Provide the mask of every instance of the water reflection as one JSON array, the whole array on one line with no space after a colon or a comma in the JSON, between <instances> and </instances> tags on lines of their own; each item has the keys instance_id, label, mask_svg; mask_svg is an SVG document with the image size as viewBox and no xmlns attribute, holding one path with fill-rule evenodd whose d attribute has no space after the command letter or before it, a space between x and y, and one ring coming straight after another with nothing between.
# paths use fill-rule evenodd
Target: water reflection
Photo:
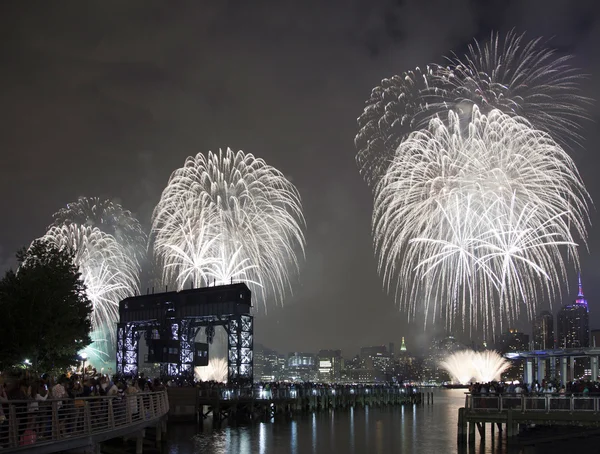
<instances>
[{"instance_id":1,"label":"water reflection","mask_svg":"<svg viewBox=\"0 0 600 454\"><path fill-rule=\"evenodd\" d=\"M317 452L317 428L316 417L316 413L312 413L312 452L315 453Z\"/></svg>"},{"instance_id":2,"label":"water reflection","mask_svg":"<svg viewBox=\"0 0 600 454\"><path fill-rule=\"evenodd\" d=\"M267 445L266 442L266 423L262 422L259 425L259 450L260 454L266 454Z\"/></svg>"},{"instance_id":3,"label":"water reflection","mask_svg":"<svg viewBox=\"0 0 600 454\"><path fill-rule=\"evenodd\" d=\"M297 445L298 441L297 436L297 421L292 421L291 423L291 427L290 448L290 452L293 454L297 454Z\"/></svg>"},{"instance_id":4,"label":"water reflection","mask_svg":"<svg viewBox=\"0 0 600 454\"><path fill-rule=\"evenodd\" d=\"M505 432L491 431L490 424L486 425L485 441L481 442L478 434L475 444L458 448L457 443L457 409L464 404L464 393L460 390L437 390L434 406L388 406L331 411L311 414L295 415L293 419L283 417L272 422L263 422L213 430L209 422L200 428L192 424L169 424L166 452L174 454L210 453L219 454L231 453L290 454L348 453L352 454L397 452L431 454L461 454L465 453L496 454L555 453L559 452L557 443L542 445L538 448L507 446ZM579 450L596 453L596 448L578 449L576 444L583 442L572 440L561 446L568 446L566 452Z\"/></svg>"},{"instance_id":5,"label":"water reflection","mask_svg":"<svg viewBox=\"0 0 600 454\"><path fill-rule=\"evenodd\" d=\"M351 407L349 411L350 411L350 431L349 429L350 435L350 451L348 451L352 454L354 454L355 450L354 451L355 446L354 421L354 417L355 411L353 407Z\"/></svg>"}]
</instances>

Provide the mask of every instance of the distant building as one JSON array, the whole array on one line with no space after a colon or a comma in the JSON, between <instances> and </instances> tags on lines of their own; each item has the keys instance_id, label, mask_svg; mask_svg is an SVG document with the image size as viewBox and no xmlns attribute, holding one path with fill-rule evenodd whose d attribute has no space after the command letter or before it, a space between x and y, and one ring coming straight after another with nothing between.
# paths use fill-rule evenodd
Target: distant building
<instances>
[{"instance_id":1,"label":"distant building","mask_svg":"<svg viewBox=\"0 0 600 454\"><path fill-rule=\"evenodd\" d=\"M317 367L315 355L310 353L303 353L295 352L288 355L286 371L285 372L285 378L292 381L315 381L317 377Z\"/></svg>"},{"instance_id":2,"label":"distant building","mask_svg":"<svg viewBox=\"0 0 600 454\"><path fill-rule=\"evenodd\" d=\"M588 303L584 296L581 283L581 279L579 276L578 289L578 297L572 304L563 306L557 316L557 343L559 348L576 348L589 347L590 343L589 320L589 314Z\"/></svg>"},{"instance_id":3,"label":"distant building","mask_svg":"<svg viewBox=\"0 0 600 454\"><path fill-rule=\"evenodd\" d=\"M354 372L353 375L357 382L377 382L390 381L393 365L392 359L385 345L379 346L361 347L360 352L361 368Z\"/></svg>"},{"instance_id":4,"label":"distant building","mask_svg":"<svg viewBox=\"0 0 600 454\"><path fill-rule=\"evenodd\" d=\"M533 346L535 350L542 350L553 349L555 345L554 338L554 318L551 312L547 311L543 311L535 318L533 325Z\"/></svg>"},{"instance_id":5,"label":"distant building","mask_svg":"<svg viewBox=\"0 0 600 454\"><path fill-rule=\"evenodd\" d=\"M343 364L341 350L320 350L317 356L318 366L318 380L324 382L338 382L341 377L341 372Z\"/></svg>"},{"instance_id":6,"label":"distant building","mask_svg":"<svg viewBox=\"0 0 600 454\"><path fill-rule=\"evenodd\" d=\"M446 382L450 380L450 377L445 369L440 366L441 362L447 358L447 356L455 352L465 349L465 346L460 343L454 336L450 335L446 337L433 339L428 352L423 361L421 372L422 380L427 382L440 383Z\"/></svg>"},{"instance_id":7,"label":"distant building","mask_svg":"<svg viewBox=\"0 0 600 454\"><path fill-rule=\"evenodd\" d=\"M395 351L395 344L392 342L390 342L388 346L388 352L390 356L390 357L394 357Z\"/></svg>"},{"instance_id":8,"label":"distant building","mask_svg":"<svg viewBox=\"0 0 600 454\"><path fill-rule=\"evenodd\" d=\"M406 344L405 343L405 339L406 338L402 337L401 348L400 347L401 352L406 352L407 350Z\"/></svg>"},{"instance_id":9,"label":"distant building","mask_svg":"<svg viewBox=\"0 0 600 454\"><path fill-rule=\"evenodd\" d=\"M404 337L403 336L400 350L393 360L393 366L392 381L397 382L409 382L420 381L421 377L421 363L419 359L409 353L406 346Z\"/></svg>"},{"instance_id":10,"label":"distant building","mask_svg":"<svg viewBox=\"0 0 600 454\"><path fill-rule=\"evenodd\" d=\"M266 348L260 344L256 344L254 350L254 377L256 381L269 381L280 380L284 378L284 373L286 365L286 360L285 355L278 354L276 351Z\"/></svg>"},{"instance_id":11,"label":"distant building","mask_svg":"<svg viewBox=\"0 0 600 454\"><path fill-rule=\"evenodd\" d=\"M527 334L520 332L515 329L510 329L500 336L496 344L496 349L503 355L509 352L526 351L530 350L529 345L529 337ZM524 360L520 359L510 359L511 367L506 372L502 374L502 378L507 381L516 380L523 380L524 374Z\"/></svg>"},{"instance_id":12,"label":"distant building","mask_svg":"<svg viewBox=\"0 0 600 454\"><path fill-rule=\"evenodd\" d=\"M360 358L364 360L370 357L377 356L388 355L387 349L385 345L378 346L362 347L360 350Z\"/></svg>"},{"instance_id":13,"label":"distant building","mask_svg":"<svg viewBox=\"0 0 600 454\"><path fill-rule=\"evenodd\" d=\"M595 330L591 330L591 347L600 347L600 329L593 329Z\"/></svg>"},{"instance_id":14,"label":"distant building","mask_svg":"<svg viewBox=\"0 0 600 454\"><path fill-rule=\"evenodd\" d=\"M496 348L500 353L505 354L509 352L522 351L529 351L529 335L521 332L515 329L509 329L506 333L501 334L496 344Z\"/></svg>"}]
</instances>

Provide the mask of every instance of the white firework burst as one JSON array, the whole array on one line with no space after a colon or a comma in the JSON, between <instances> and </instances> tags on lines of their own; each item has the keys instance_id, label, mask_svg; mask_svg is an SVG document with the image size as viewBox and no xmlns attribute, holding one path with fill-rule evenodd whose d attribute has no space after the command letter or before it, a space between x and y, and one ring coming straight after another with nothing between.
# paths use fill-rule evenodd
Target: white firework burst
<instances>
[{"instance_id":1,"label":"white firework burst","mask_svg":"<svg viewBox=\"0 0 600 454\"><path fill-rule=\"evenodd\" d=\"M449 372L455 382L462 384L466 384L472 381L483 383L487 383L501 378L501 374L510 367L510 362L494 351L490 351L476 352L472 350L462 350L454 353L440 363L440 366Z\"/></svg>"},{"instance_id":2,"label":"white firework burst","mask_svg":"<svg viewBox=\"0 0 600 454\"><path fill-rule=\"evenodd\" d=\"M228 362L226 358L221 358L217 357L215 358L211 358L207 366L198 366L194 368L195 378L198 381L214 381L224 383L226 383L228 378Z\"/></svg>"},{"instance_id":3,"label":"white firework burst","mask_svg":"<svg viewBox=\"0 0 600 454\"><path fill-rule=\"evenodd\" d=\"M436 117L445 119L450 110L467 119L471 118L473 106L486 114L495 108L507 114L524 117L537 129L550 133L555 139L564 144L579 139L580 120L586 117L584 106L590 100L580 94L578 86L582 76L578 70L569 66L570 56L559 56L539 38L532 41L525 41L524 36L512 32L503 38L494 32L484 45L475 41L465 56L451 55L446 65L431 64L424 70L418 69L382 80L380 86L374 88L358 121L359 131L354 141L358 152L356 157L361 175L371 187L375 187L392 161L399 143L413 132L427 127L430 120Z\"/></svg>"},{"instance_id":4,"label":"white firework burst","mask_svg":"<svg viewBox=\"0 0 600 454\"><path fill-rule=\"evenodd\" d=\"M443 315L449 325L458 317L472 328L481 323L486 333L494 334L496 325L502 326L503 320L514 321L524 304L530 317L539 302L560 294L560 286L566 279L565 252L578 265L578 253L572 230L579 238L586 239L589 197L571 157L546 133L535 129L525 120L494 109L485 116L475 106L465 131L458 114L450 111L447 122L434 117L427 129L411 133L400 145L391 164L376 190L373 227L380 268L386 287L393 291L401 305L413 316L419 307L425 307L426 320Z\"/></svg>"},{"instance_id":5,"label":"white firework burst","mask_svg":"<svg viewBox=\"0 0 600 454\"><path fill-rule=\"evenodd\" d=\"M449 58L447 66L438 66L434 72L436 80L432 85L445 87L435 93L441 96L436 100L438 104L443 104L456 111L466 110L465 114L470 115L471 106L476 106L485 113L497 108L506 114L524 117L536 128L549 133L557 140L578 139L577 131L580 127L580 120L586 118L585 106L590 100L580 94L579 83L583 77L579 71L568 64L572 55L558 56L554 49L546 47L543 38L526 41L523 34L519 35L512 31L503 38L497 33L492 33L489 41L482 45L475 40L467 53L462 59L455 54Z\"/></svg>"},{"instance_id":6,"label":"white firework burst","mask_svg":"<svg viewBox=\"0 0 600 454\"><path fill-rule=\"evenodd\" d=\"M52 226L42 238L60 248L70 248L75 254L74 261L79 268L82 279L86 287L86 292L93 305L93 310L91 315L92 331L97 333L96 338L99 344L91 347L99 350L107 351L106 342L100 332L108 332L107 339L110 343L115 346L116 328L115 324L118 320L118 305L120 301L139 292L139 270L138 265L125 249L113 236L103 232L97 228L71 224L60 226Z\"/></svg>"},{"instance_id":7,"label":"white firework burst","mask_svg":"<svg viewBox=\"0 0 600 454\"><path fill-rule=\"evenodd\" d=\"M118 203L96 197L79 197L76 202L67 203L66 207L62 208L53 215L54 220L53 225L59 227L64 225L73 224L90 227L95 227L103 232L111 235L127 250L129 255L135 258L141 269L141 264L145 261L147 242L147 236L139 222L130 211L126 210Z\"/></svg>"},{"instance_id":8,"label":"white firework burst","mask_svg":"<svg viewBox=\"0 0 600 454\"><path fill-rule=\"evenodd\" d=\"M193 284L226 283L236 280L247 282L260 295L265 306L268 294L281 303L285 294L290 288L289 272L298 270L297 250L304 254L304 221L299 194L294 186L277 170L251 154L228 149L224 152L203 154L187 158L183 167L174 171L153 214L151 239L154 256L163 270L162 277L165 283L174 283L181 289L191 280Z\"/></svg>"}]
</instances>

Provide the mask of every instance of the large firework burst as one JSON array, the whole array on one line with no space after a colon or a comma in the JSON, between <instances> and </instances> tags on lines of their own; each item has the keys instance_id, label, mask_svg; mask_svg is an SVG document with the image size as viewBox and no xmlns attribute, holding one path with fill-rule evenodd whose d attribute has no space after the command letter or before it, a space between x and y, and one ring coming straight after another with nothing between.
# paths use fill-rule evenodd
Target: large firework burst
<instances>
[{"instance_id":1,"label":"large firework burst","mask_svg":"<svg viewBox=\"0 0 600 454\"><path fill-rule=\"evenodd\" d=\"M578 84L582 76L579 71L567 65L571 56L559 56L539 38L529 42L524 40L524 36L511 32L505 37L492 33L490 40L481 46L476 40L465 56L460 57L455 54L448 58L446 65L429 65L424 71L418 68L382 81L381 85L374 88L362 114L358 119L359 131L354 141L358 150L357 161L361 174L371 187L375 187L391 162L397 147L411 132L427 127L428 122L435 117L445 118L448 111L452 110L468 119L474 105L485 114L496 108L509 115L524 116L538 129L552 134L555 139L562 143L578 138L579 120L586 116L583 106L588 100L579 93Z\"/></svg>"},{"instance_id":2,"label":"large firework burst","mask_svg":"<svg viewBox=\"0 0 600 454\"><path fill-rule=\"evenodd\" d=\"M123 246L111 235L103 232L95 227L69 224L51 227L42 239L46 240L60 248L68 248L74 251L75 256L74 261L78 266L85 284L87 296L93 302L93 310L91 316L94 343L88 351L92 353L96 351L103 353L95 356L105 361L109 344L114 347L116 329L115 324L118 319L118 303L123 299L139 292L139 269L137 263Z\"/></svg>"},{"instance_id":3,"label":"large firework burst","mask_svg":"<svg viewBox=\"0 0 600 454\"><path fill-rule=\"evenodd\" d=\"M60 226L71 224L94 227L105 233L112 235L140 264L144 262L147 240L147 236L138 220L130 211L126 210L118 203L96 197L79 197L77 201L69 203L53 215L54 220L53 225Z\"/></svg>"},{"instance_id":4,"label":"large firework burst","mask_svg":"<svg viewBox=\"0 0 600 454\"><path fill-rule=\"evenodd\" d=\"M293 185L277 170L251 154L227 149L226 152L199 154L186 160L183 167L174 171L153 214L151 239L154 255L162 269L164 283L173 283L182 289L186 284L198 285L212 283L225 284L235 280L245 281L261 295L264 305L268 294L280 303L286 291L290 289L289 271L298 267L297 251L304 251L303 217L299 194Z\"/></svg>"},{"instance_id":5,"label":"large firework burst","mask_svg":"<svg viewBox=\"0 0 600 454\"><path fill-rule=\"evenodd\" d=\"M465 131L459 114L449 111L447 122L435 117L427 129L411 133L399 146L393 160L376 190L373 226L380 267L385 283L412 316L420 306L425 308L426 317L443 315L449 324L459 316L472 327L482 322L485 331L493 333L498 322L518 318L523 302L531 317L538 302L554 298L566 278L565 250L577 264L577 248L572 232L585 239L588 216L588 196L571 157L546 133L535 129L524 119L495 110L484 116L475 105Z\"/></svg>"}]
</instances>

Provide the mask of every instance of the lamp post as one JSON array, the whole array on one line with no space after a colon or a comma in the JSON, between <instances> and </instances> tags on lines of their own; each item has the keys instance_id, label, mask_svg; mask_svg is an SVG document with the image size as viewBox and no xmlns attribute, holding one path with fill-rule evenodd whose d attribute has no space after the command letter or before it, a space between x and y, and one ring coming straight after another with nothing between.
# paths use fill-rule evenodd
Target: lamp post
<instances>
[{"instance_id":1,"label":"lamp post","mask_svg":"<svg viewBox=\"0 0 600 454\"><path fill-rule=\"evenodd\" d=\"M82 382L85 381L85 363L87 358L87 354L84 352L85 353L81 353L80 356L83 362L82 375Z\"/></svg>"}]
</instances>

